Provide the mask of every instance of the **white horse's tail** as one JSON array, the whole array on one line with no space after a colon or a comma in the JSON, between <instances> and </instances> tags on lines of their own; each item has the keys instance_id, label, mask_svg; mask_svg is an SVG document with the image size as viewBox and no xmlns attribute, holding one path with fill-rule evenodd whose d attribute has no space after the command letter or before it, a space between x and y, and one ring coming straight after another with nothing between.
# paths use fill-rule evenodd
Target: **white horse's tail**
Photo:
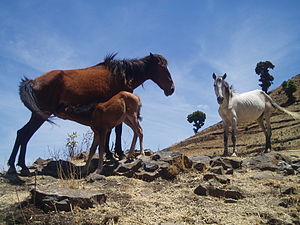
<instances>
[{"instance_id":1,"label":"white horse's tail","mask_svg":"<svg viewBox=\"0 0 300 225\"><path fill-rule=\"evenodd\" d=\"M275 108L289 115L295 119L300 119L300 114L296 113L297 112L292 112L280 106L268 95L264 92L262 92L272 105Z\"/></svg>"}]
</instances>

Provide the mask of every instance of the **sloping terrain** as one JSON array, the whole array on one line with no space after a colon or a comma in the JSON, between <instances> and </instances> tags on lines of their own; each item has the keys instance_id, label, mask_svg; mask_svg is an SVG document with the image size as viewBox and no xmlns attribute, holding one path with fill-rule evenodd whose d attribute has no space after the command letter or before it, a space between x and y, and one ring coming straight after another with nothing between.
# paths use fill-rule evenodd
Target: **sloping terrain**
<instances>
[{"instance_id":1,"label":"sloping terrain","mask_svg":"<svg viewBox=\"0 0 300 225\"><path fill-rule=\"evenodd\" d=\"M8 177L0 173L0 224L82 224L86 225L91 224L156 224L221 224L250 225L254 224L277 225L283 225L300 224L300 121L296 121L281 113L274 111L272 118L273 135L272 140L273 152L266 154L257 154L264 149L264 136L255 123L240 126L238 132L238 149L241 157L219 157L223 152L223 132L221 123L212 126L197 134L158 153L166 155L164 162L158 161L159 157L152 155L148 156L138 165L153 171L156 165L175 176L159 176L149 179L150 173L144 176L137 176L140 172L140 168L136 168L136 163L132 168L136 169L136 173L120 173L98 178L64 179L42 174L29 177ZM51 187L72 188L72 192L91 191L104 194L106 198L105 204L95 204L93 208L82 209L76 206L72 207L70 211L60 211L56 206L55 201L52 196L45 200L49 205L53 204L55 210L45 211L35 205L35 195L29 191ZM296 102L286 108L290 110L299 112L300 86L300 74L292 79L297 83ZM280 87L272 91L271 95L279 104L283 105L288 101ZM164 163L170 161L169 157L183 154L172 152L180 152L190 157L178 157L184 161L176 161L168 166ZM68 202L63 200L59 203L63 205ZM27 199L33 199L34 204ZM122 170L127 169L125 164Z\"/></svg>"},{"instance_id":2,"label":"sloping terrain","mask_svg":"<svg viewBox=\"0 0 300 225\"><path fill-rule=\"evenodd\" d=\"M221 155L223 152L223 132L222 123L220 122L212 126L187 139L173 145L164 150L166 151L181 152L188 156L205 155ZM300 145L300 120L295 120L288 115L273 109L271 120L272 132L272 147L274 151L288 150L293 151L297 151L299 155ZM238 125L237 138L237 149L241 156L249 155L260 152L264 150L265 138L263 133L257 123L253 122L254 123ZM287 108L288 110L300 113L300 74L291 79L297 84L297 90L294 94L296 100L292 105L287 106L288 99L280 86L270 93L270 96L280 105ZM229 146L231 143L231 138L229 135ZM229 151L233 151L229 147Z\"/></svg>"}]
</instances>

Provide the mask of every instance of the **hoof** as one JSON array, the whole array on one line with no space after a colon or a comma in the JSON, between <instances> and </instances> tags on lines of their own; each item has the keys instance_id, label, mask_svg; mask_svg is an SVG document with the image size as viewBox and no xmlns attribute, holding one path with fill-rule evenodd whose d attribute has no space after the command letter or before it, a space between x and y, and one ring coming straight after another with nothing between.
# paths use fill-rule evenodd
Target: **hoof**
<instances>
[{"instance_id":1,"label":"hoof","mask_svg":"<svg viewBox=\"0 0 300 225\"><path fill-rule=\"evenodd\" d=\"M14 166L10 166L7 172L6 171L6 175L16 175L17 173L16 168Z\"/></svg>"},{"instance_id":2,"label":"hoof","mask_svg":"<svg viewBox=\"0 0 300 225\"><path fill-rule=\"evenodd\" d=\"M229 153L228 152L224 152L222 156L224 157L229 156Z\"/></svg>"},{"instance_id":3,"label":"hoof","mask_svg":"<svg viewBox=\"0 0 300 225\"><path fill-rule=\"evenodd\" d=\"M27 167L23 169L21 169L20 174L22 176L31 176L32 174L28 168Z\"/></svg>"},{"instance_id":4,"label":"hoof","mask_svg":"<svg viewBox=\"0 0 300 225\"><path fill-rule=\"evenodd\" d=\"M120 154L117 154L117 156L119 159L120 160L127 158L126 157L124 153Z\"/></svg>"},{"instance_id":5,"label":"hoof","mask_svg":"<svg viewBox=\"0 0 300 225\"><path fill-rule=\"evenodd\" d=\"M102 169L97 169L91 174L96 174L101 175L102 171Z\"/></svg>"},{"instance_id":6,"label":"hoof","mask_svg":"<svg viewBox=\"0 0 300 225\"><path fill-rule=\"evenodd\" d=\"M237 157L237 154L235 152L230 156L233 157Z\"/></svg>"},{"instance_id":7,"label":"hoof","mask_svg":"<svg viewBox=\"0 0 300 225\"><path fill-rule=\"evenodd\" d=\"M115 160L113 153L109 152L111 153L106 153L105 156L106 159L109 160Z\"/></svg>"}]
</instances>

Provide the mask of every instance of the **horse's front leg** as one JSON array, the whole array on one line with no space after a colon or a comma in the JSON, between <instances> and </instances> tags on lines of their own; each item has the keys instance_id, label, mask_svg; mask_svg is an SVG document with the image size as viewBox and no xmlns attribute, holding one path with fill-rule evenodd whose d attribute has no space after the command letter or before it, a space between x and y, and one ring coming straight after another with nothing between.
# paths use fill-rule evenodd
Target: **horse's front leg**
<instances>
[{"instance_id":1,"label":"horse's front leg","mask_svg":"<svg viewBox=\"0 0 300 225\"><path fill-rule=\"evenodd\" d=\"M224 123L224 151L223 155L226 156L228 156L228 140L229 128L228 124Z\"/></svg>"},{"instance_id":2,"label":"horse's front leg","mask_svg":"<svg viewBox=\"0 0 300 225\"><path fill-rule=\"evenodd\" d=\"M99 139L96 133L94 131L94 135L92 145L89 151L88 159L87 160L82 172L84 176L87 175L88 175L91 162L92 159L94 155L97 148L98 145L99 147Z\"/></svg>"},{"instance_id":3,"label":"horse's front leg","mask_svg":"<svg viewBox=\"0 0 300 225\"><path fill-rule=\"evenodd\" d=\"M115 127L116 140L115 138L115 149L114 147L115 152L121 160L122 159L125 157L123 150L122 152L122 149L121 138L122 134L122 123Z\"/></svg>"},{"instance_id":4,"label":"horse's front leg","mask_svg":"<svg viewBox=\"0 0 300 225\"><path fill-rule=\"evenodd\" d=\"M232 156L237 156L236 143L237 125L237 119L235 115L232 120L232 140L233 148L233 152Z\"/></svg>"},{"instance_id":5,"label":"horse's front leg","mask_svg":"<svg viewBox=\"0 0 300 225\"><path fill-rule=\"evenodd\" d=\"M115 159L114 158L113 154L110 150L109 146L111 131L110 129L107 133L106 137L105 146L105 155L106 159L111 160Z\"/></svg>"}]
</instances>

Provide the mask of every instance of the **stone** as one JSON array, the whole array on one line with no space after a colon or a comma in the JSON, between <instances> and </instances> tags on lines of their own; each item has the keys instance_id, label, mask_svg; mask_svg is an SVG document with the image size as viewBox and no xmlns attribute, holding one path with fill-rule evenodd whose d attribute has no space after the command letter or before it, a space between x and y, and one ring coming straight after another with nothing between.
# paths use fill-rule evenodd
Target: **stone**
<instances>
[{"instance_id":1,"label":"stone","mask_svg":"<svg viewBox=\"0 0 300 225\"><path fill-rule=\"evenodd\" d=\"M239 202L235 199L229 198L227 198L223 201L226 203L236 203Z\"/></svg>"},{"instance_id":2,"label":"stone","mask_svg":"<svg viewBox=\"0 0 300 225\"><path fill-rule=\"evenodd\" d=\"M97 204L102 204L106 202L106 195L100 192L96 191L75 189L67 188L54 185L47 186L42 186L36 189L31 189L31 197L29 201L34 204L39 208L46 212L53 211L71 211L75 207L79 207L85 209L93 207Z\"/></svg>"},{"instance_id":3,"label":"stone","mask_svg":"<svg viewBox=\"0 0 300 225\"><path fill-rule=\"evenodd\" d=\"M278 153L274 152L269 152L271 153L267 153L256 156L252 158L243 160L243 165L251 169L256 169L264 171L265 170L276 171L280 171L281 169L279 165L277 164L280 162L284 162L288 164L291 164L291 159L288 157Z\"/></svg>"},{"instance_id":4,"label":"stone","mask_svg":"<svg viewBox=\"0 0 300 225\"><path fill-rule=\"evenodd\" d=\"M236 200L240 199L245 198L245 194L242 191L235 187L230 187L230 189L229 190L216 187L210 184L200 184L194 191L195 194L204 196L223 197L230 199L234 199Z\"/></svg>"},{"instance_id":5,"label":"stone","mask_svg":"<svg viewBox=\"0 0 300 225\"><path fill-rule=\"evenodd\" d=\"M170 152L163 151L159 152L155 155L151 156L154 161L155 159L169 163L170 165L174 165L182 170L193 167L192 166L192 161L187 157L183 154L178 152Z\"/></svg>"},{"instance_id":6,"label":"stone","mask_svg":"<svg viewBox=\"0 0 300 225\"><path fill-rule=\"evenodd\" d=\"M134 177L138 179L140 179L144 181L149 182L153 181L160 176L159 173L160 172L155 171L157 172L148 172L143 171L135 173Z\"/></svg>"},{"instance_id":7,"label":"stone","mask_svg":"<svg viewBox=\"0 0 300 225\"><path fill-rule=\"evenodd\" d=\"M204 175L203 178L205 181L209 181L209 180L213 179L217 181L222 184L228 184L230 183L230 179L227 178L222 176L217 176L216 174L208 173Z\"/></svg>"},{"instance_id":8,"label":"stone","mask_svg":"<svg viewBox=\"0 0 300 225\"><path fill-rule=\"evenodd\" d=\"M289 194L287 195L291 194L295 194L295 188L286 186L282 186L284 187L280 187L280 190L281 194Z\"/></svg>"},{"instance_id":9,"label":"stone","mask_svg":"<svg viewBox=\"0 0 300 225\"><path fill-rule=\"evenodd\" d=\"M222 166L217 166L219 167L210 168L210 170L209 171L216 174L223 175L225 174L225 172Z\"/></svg>"},{"instance_id":10,"label":"stone","mask_svg":"<svg viewBox=\"0 0 300 225\"><path fill-rule=\"evenodd\" d=\"M85 179L88 183L92 183L100 181L106 180L106 177L103 175L101 175L96 173L92 173L88 175Z\"/></svg>"},{"instance_id":11,"label":"stone","mask_svg":"<svg viewBox=\"0 0 300 225\"><path fill-rule=\"evenodd\" d=\"M157 163L149 161L144 161L143 163L143 167L146 172L152 172L156 171L159 167Z\"/></svg>"},{"instance_id":12,"label":"stone","mask_svg":"<svg viewBox=\"0 0 300 225\"><path fill-rule=\"evenodd\" d=\"M125 159L126 160L122 160L118 163L120 163L118 167L115 171L118 173L124 173L130 171L136 172L142 165L142 161L139 159L135 160L131 160Z\"/></svg>"},{"instance_id":13,"label":"stone","mask_svg":"<svg viewBox=\"0 0 300 225\"><path fill-rule=\"evenodd\" d=\"M43 167L39 173L39 174L43 175L47 175L52 176L56 178L80 178L81 176L81 172L79 167L78 167L74 164L68 161L63 160L59 160L57 161L50 161Z\"/></svg>"}]
</instances>

